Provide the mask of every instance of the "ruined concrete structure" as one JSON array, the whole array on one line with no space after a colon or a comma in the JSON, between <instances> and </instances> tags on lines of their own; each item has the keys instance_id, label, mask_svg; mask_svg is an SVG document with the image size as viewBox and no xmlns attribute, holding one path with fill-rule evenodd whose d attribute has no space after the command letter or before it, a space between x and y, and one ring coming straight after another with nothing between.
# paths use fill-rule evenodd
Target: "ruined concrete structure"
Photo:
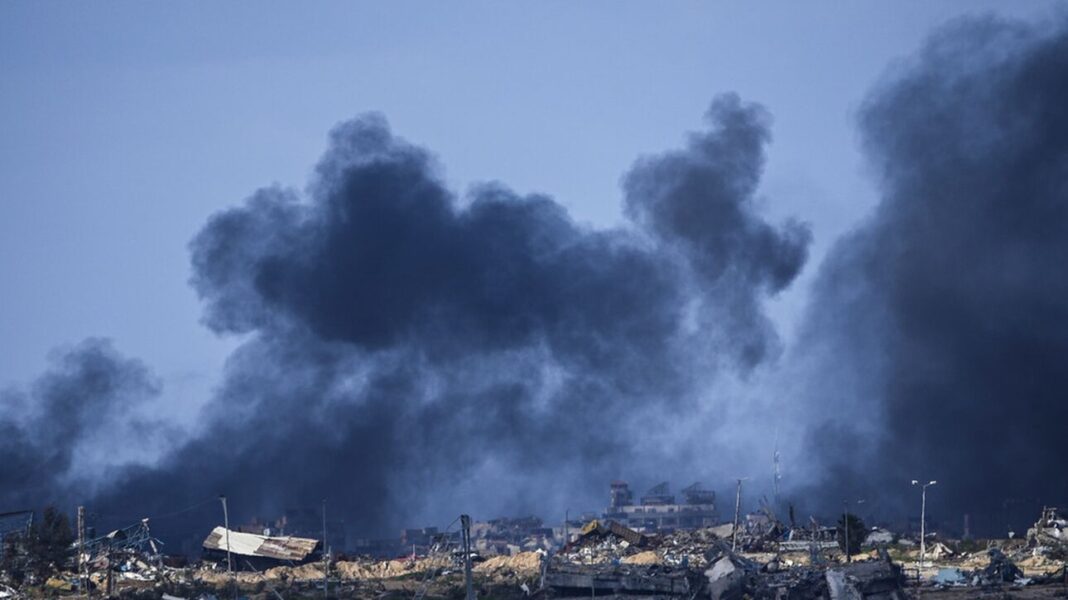
<instances>
[{"instance_id":1,"label":"ruined concrete structure","mask_svg":"<svg viewBox=\"0 0 1068 600\"><path fill-rule=\"evenodd\" d=\"M33 522L33 511L16 511L10 512L0 513L0 557L3 556L5 546L4 541L8 536L23 536L29 533L31 527Z\"/></svg>"},{"instance_id":2,"label":"ruined concrete structure","mask_svg":"<svg viewBox=\"0 0 1068 600\"><path fill-rule=\"evenodd\" d=\"M676 497L670 493L668 482L664 482L654 487L641 497L638 505L633 504L633 494L626 481L612 481L610 489L610 505L604 512L604 519L618 522L638 531L672 531L676 529L691 529L714 526L720 522L715 503L715 493L704 489L699 482L682 490L682 502L676 502Z\"/></svg>"}]
</instances>

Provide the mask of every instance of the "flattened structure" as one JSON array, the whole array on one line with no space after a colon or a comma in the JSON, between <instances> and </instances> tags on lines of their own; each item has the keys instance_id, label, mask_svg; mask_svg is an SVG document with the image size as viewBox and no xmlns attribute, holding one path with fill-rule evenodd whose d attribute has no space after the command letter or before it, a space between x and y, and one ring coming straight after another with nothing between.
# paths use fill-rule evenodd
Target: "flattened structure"
<instances>
[{"instance_id":1,"label":"flattened structure","mask_svg":"<svg viewBox=\"0 0 1068 600\"><path fill-rule=\"evenodd\" d=\"M284 561L303 562L319 547L319 541L314 539L293 537L271 537L247 533L238 532L230 530L229 537L230 552L239 555ZM215 528L202 544L205 550L227 552L227 530L221 526Z\"/></svg>"}]
</instances>

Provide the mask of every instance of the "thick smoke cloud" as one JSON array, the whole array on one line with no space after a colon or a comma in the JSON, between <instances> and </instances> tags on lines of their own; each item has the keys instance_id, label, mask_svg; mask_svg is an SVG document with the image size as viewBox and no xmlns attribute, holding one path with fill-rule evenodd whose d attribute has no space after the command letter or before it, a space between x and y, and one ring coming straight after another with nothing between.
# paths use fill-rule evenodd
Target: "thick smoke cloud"
<instances>
[{"instance_id":1,"label":"thick smoke cloud","mask_svg":"<svg viewBox=\"0 0 1068 600\"><path fill-rule=\"evenodd\" d=\"M805 262L810 234L807 226L793 220L778 230L755 214L751 205L765 163L765 147L770 139L770 115L761 105L741 103L736 96L727 95L714 102L707 115L713 129L710 133L692 135L686 149L639 161L625 179L627 213L646 228L663 247L678 249L690 262L709 315L719 322L711 331L721 335L719 353L733 353L747 365L755 365L771 353L766 343L775 339L760 308L761 296L781 291L792 282Z\"/></svg>"},{"instance_id":2,"label":"thick smoke cloud","mask_svg":"<svg viewBox=\"0 0 1068 600\"><path fill-rule=\"evenodd\" d=\"M160 426L131 427L129 415L161 393L145 367L95 339L57 356L52 368L27 391L5 391L0 416L0 501L17 506L82 497L101 487L89 505L99 519L118 526L148 514L163 537L196 537L218 520L215 495L226 492L236 521L327 502L355 535L391 535L399 526L446 522L463 510L482 517L529 513L558 517L566 507L600 507L608 479L720 481L769 471L772 426L782 431L789 499L816 513L836 512L843 499L867 498L865 516L896 519L916 512L911 478L940 480L928 503L936 525L959 530L961 515L971 513L973 533L1002 533L1033 518L1040 503L1064 503L1068 372L1068 26L1062 20L1043 28L972 18L939 30L915 59L896 66L862 106L860 128L883 197L871 217L833 246L819 272L801 335L785 358L761 304L792 283L805 262L810 234L799 222L771 225L753 207L771 134L768 111L727 94L713 101L705 130L691 134L682 149L639 159L622 180L627 228L599 230L576 223L554 200L487 183L460 197L445 187L432 154L393 135L382 116L369 115L338 125L307 189L261 188L241 205L213 216L191 242L194 288L204 302L204 323L215 332L242 339L192 437L177 436L158 463L95 472L89 451L147 429L160 441Z\"/></svg>"},{"instance_id":3,"label":"thick smoke cloud","mask_svg":"<svg viewBox=\"0 0 1068 600\"><path fill-rule=\"evenodd\" d=\"M811 369L811 396L818 398L826 422L811 439L823 469L840 498L852 494L879 498L889 513L918 501L918 491L909 487L911 478L939 480L930 497L937 520L959 531L964 513L971 513L974 531L1003 534L1009 524L1019 529L1037 515L1037 505L1068 499L1064 468L1068 445L1064 427L1068 420L1068 270L1068 25L1062 20L1049 29L975 18L955 23L938 32L914 60L897 68L871 95L860 116L863 138L882 188L882 200L871 219L836 245L821 270L807 337L799 347Z\"/></svg>"},{"instance_id":4,"label":"thick smoke cloud","mask_svg":"<svg viewBox=\"0 0 1068 600\"><path fill-rule=\"evenodd\" d=\"M393 135L381 115L364 116L338 126L305 194L275 187L259 190L241 206L214 215L192 242L193 285L205 304L204 322L217 333L247 336L228 362L219 395L206 407L203 433L168 456L158 468L130 471L98 505L103 512L168 511L226 492L239 515L267 517L326 498L355 534L389 534L404 524L447 521L464 509L485 517L507 514L562 514L570 501L603 506L606 482L615 477L702 472L696 464L671 465L674 431L707 401L704 391L720 372L746 372L777 354L778 342L759 305L788 284L803 266L809 235L797 222L778 230L760 219L752 205L769 137L769 118L763 108L723 95L710 108L708 130L692 134L685 149L640 160L626 178L626 205L638 227L598 231L576 223L549 197L517 194L499 184L486 184L459 199L443 185L431 154Z\"/></svg>"},{"instance_id":5,"label":"thick smoke cloud","mask_svg":"<svg viewBox=\"0 0 1068 600\"><path fill-rule=\"evenodd\" d=\"M129 416L140 405L159 394L159 383L141 362L121 357L107 339L88 339L75 346L55 352L50 367L28 390L11 389L0 394L0 504L14 508L35 508L49 502L66 505L71 489L93 490L93 476L100 474L91 461L84 460L92 447L106 446L104 438L124 437L128 445L139 446L145 441L137 432L138 422L130 422ZM146 428L155 432L159 427L153 423Z\"/></svg>"}]
</instances>

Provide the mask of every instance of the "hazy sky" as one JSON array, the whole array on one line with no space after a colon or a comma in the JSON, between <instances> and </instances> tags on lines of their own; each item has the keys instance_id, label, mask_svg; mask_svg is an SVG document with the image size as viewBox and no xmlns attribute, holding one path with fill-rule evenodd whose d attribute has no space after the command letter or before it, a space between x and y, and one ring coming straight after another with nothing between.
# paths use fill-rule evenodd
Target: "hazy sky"
<instances>
[{"instance_id":1,"label":"hazy sky","mask_svg":"<svg viewBox=\"0 0 1068 600\"><path fill-rule=\"evenodd\" d=\"M774 222L792 214L812 224L815 251L802 277L771 310L787 338L805 299L805 287L828 243L864 216L875 200L857 145L853 117L866 92L894 60L913 52L931 28L960 14L988 11L1042 20L1057 2L1003 2L761 3L664 2L416 3L289 3L3 2L0 11L0 386L26 384L43 369L49 349L94 335L113 338L120 352L142 358L164 378L165 396L177 414L206 396L235 340L217 338L199 323L201 308L187 281L190 273L187 243L211 214L274 182L302 188L333 124L364 111L382 111L397 133L436 152L455 191L484 180L499 180L519 191L551 194L591 226L620 223L619 177L638 155L678 146L686 130L696 129L713 95L728 90L766 105L775 116L773 145L761 196Z\"/></svg>"}]
</instances>

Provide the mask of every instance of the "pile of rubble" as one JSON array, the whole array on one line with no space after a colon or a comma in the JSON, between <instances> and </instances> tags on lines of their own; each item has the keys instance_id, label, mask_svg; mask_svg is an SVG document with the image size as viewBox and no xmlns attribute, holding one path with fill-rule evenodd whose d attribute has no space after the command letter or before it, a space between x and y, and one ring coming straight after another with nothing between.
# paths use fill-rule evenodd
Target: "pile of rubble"
<instances>
[{"instance_id":1,"label":"pile of rubble","mask_svg":"<svg viewBox=\"0 0 1068 600\"><path fill-rule=\"evenodd\" d=\"M613 521L603 522L594 519L582 529L578 538L564 547L561 552L568 562L589 565L619 563L626 557L637 554L650 545L652 538Z\"/></svg>"},{"instance_id":2,"label":"pile of rubble","mask_svg":"<svg viewBox=\"0 0 1068 600\"><path fill-rule=\"evenodd\" d=\"M717 600L749 598L868 598L882 600L905 599L903 570L884 554L878 560L829 568L823 566L793 563L775 552L742 554L732 551L728 541L730 530L722 527L647 536L613 523L591 523L578 538L554 559L545 575L545 584L558 597L588 597L592 595L623 594L663 597L676 596L692 598L699 595ZM778 535L774 526L765 528L750 537L749 548L768 548L768 541Z\"/></svg>"},{"instance_id":3,"label":"pile of rubble","mask_svg":"<svg viewBox=\"0 0 1068 600\"><path fill-rule=\"evenodd\" d=\"M626 594L650 597L678 596L692 598L700 592L703 586L699 572L689 569L666 567L658 565L576 565L564 562L554 565L545 575L545 586L552 590L554 597L561 598L581 597L585 598Z\"/></svg>"},{"instance_id":4,"label":"pile of rubble","mask_svg":"<svg viewBox=\"0 0 1068 600\"><path fill-rule=\"evenodd\" d=\"M856 563L825 569L809 566L778 570L771 570L743 557L728 553L716 561L707 572L709 593L712 600L728 600L746 598L789 598L798 600L824 598L841 599L902 600L907 597L904 591L905 578L902 569L885 557L881 560Z\"/></svg>"},{"instance_id":5,"label":"pile of rubble","mask_svg":"<svg viewBox=\"0 0 1068 600\"><path fill-rule=\"evenodd\" d=\"M794 537L773 519L750 519L735 540L733 524L650 535L612 521L589 521L577 538L554 554L551 550L520 551L483 559L446 545L427 555L388 560L360 559L329 561L309 558L307 562L258 568L234 552L234 573L228 571L225 559L200 561L193 566L167 561L150 546L141 550L113 545L83 555L84 573L59 572L40 584L48 595L75 594L86 586L132 600L163 595L181 599L229 595L231 585L255 600L316 595L326 579L331 594L341 598L394 596L449 597L464 587L464 558L472 557L474 582L483 597L522 598L537 594L552 598L611 596L732 600L744 598L901 600L907 583L937 594L995 593L1066 580L1065 562L1056 555L1065 527L1054 509L1047 509L1025 541L998 541L996 547L934 539L926 545L926 561L919 561L919 549L898 544L881 544L878 549L855 555L852 564L836 549L822 549L830 534L816 525ZM22 591L0 586L0 600L22 600Z\"/></svg>"},{"instance_id":6,"label":"pile of rubble","mask_svg":"<svg viewBox=\"0 0 1068 600\"><path fill-rule=\"evenodd\" d=\"M807 544L780 543L792 538L773 525L734 543L742 552L732 552L732 525L655 535L643 534L611 522L592 522L580 536L550 561L545 582L560 597L610 593L673 595L666 590L688 590L685 595L692 598L695 591L712 598L868 598L886 600L905 598L905 584L936 588L970 587L989 590L1010 589L1068 581L1064 561L1049 558L1050 541L1063 531L1056 519L1046 512L1042 527L1036 526L1046 536L1042 545L1026 547L1023 542L998 542L1002 547L991 547L979 552L970 552L954 543L935 540L927 545L926 563L920 565L918 547L893 544L893 551L902 562L895 562L886 548L891 544L879 544L877 548L853 556L854 562L847 562L841 552L824 544L827 533L814 527ZM906 579L906 564L912 581ZM883 540L897 537L882 535Z\"/></svg>"},{"instance_id":7,"label":"pile of rubble","mask_svg":"<svg viewBox=\"0 0 1068 600\"><path fill-rule=\"evenodd\" d=\"M1061 517L1056 507L1045 507L1042 512L1041 517L1027 533L1028 544L1032 547L1035 553L1063 560L1068 559L1068 519Z\"/></svg>"},{"instance_id":8,"label":"pile of rubble","mask_svg":"<svg viewBox=\"0 0 1068 600\"><path fill-rule=\"evenodd\" d=\"M946 566L939 568L936 574L926 583L941 588L964 587L992 588L1019 587L1043 584L1054 584L1066 581L1065 562L1050 560L1042 556L1026 555L1026 552L1015 554L1023 557L1017 563L1000 548L992 547L986 551L987 565L968 570L965 565L973 564L980 557L962 562L960 566Z\"/></svg>"}]
</instances>

